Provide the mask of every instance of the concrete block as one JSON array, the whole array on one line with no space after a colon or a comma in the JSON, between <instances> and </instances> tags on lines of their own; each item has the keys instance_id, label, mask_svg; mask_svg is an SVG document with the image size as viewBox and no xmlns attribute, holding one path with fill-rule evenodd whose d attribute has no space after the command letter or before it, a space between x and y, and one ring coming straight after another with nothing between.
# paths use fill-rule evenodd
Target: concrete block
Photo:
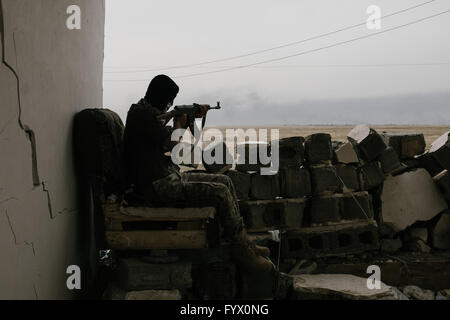
<instances>
[{"instance_id":1,"label":"concrete block","mask_svg":"<svg viewBox=\"0 0 450 320\"><path fill-rule=\"evenodd\" d=\"M382 184L384 180L384 174L378 161L366 163L360 168L361 176L361 180L362 189L365 190L370 190Z\"/></svg>"},{"instance_id":2,"label":"concrete block","mask_svg":"<svg viewBox=\"0 0 450 320\"><path fill-rule=\"evenodd\" d=\"M324 224L331 222L338 222L340 219L340 203L341 195L334 195L328 196L316 197L311 200L310 217L310 221L311 225Z\"/></svg>"},{"instance_id":3,"label":"concrete block","mask_svg":"<svg viewBox=\"0 0 450 320\"><path fill-rule=\"evenodd\" d=\"M314 164L327 163L332 161L333 157L333 153L331 145L331 135L324 133L317 133L306 137L305 144L306 159L310 164Z\"/></svg>"},{"instance_id":4,"label":"concrete block","mask_svg":"<svg viewBox=\"0 0 450 320\"><path fill-rule=\"evenodd\" d=\"M434 248L443 249L447 250L450 249L450 212L446 210L441 216L434 228L432 234L432 243Z\"/></svg>"},{"instance_id":5,"label":"concrete block","mask_svg":"<svg viewBox=\"0 0 450 320\"><path fill-rule=\"evenodd\" d=\"M360 252L377 249L379 245L378 238L377 228L372 225L367 225L362 227L356 228L350 227L342 229L330 234L331 251L335 254L349 253Z\"/></svg>"},{"instance_id":6,"label":"concrete block","mask_svg":"<svg viewBox=\"0 0 450 320\"><path fill-rule=\"evenodd\" d=\"M336 165L336 172L339 178L338 179L341 188L340 189L341 192L349 192L356 191L360 190L360 180L358 168L356 166L348 165Z\"/></svg>"},{"instance_id":7,"label":"concrete block","mask_svg":"<svg viewBox=\"0 0 450 320\"><path fill-rule=\"evenodd\" d=\"M377 158L386 147L382 137L374 130L364 125L358 125L350 131L348 135L348 139L355 144L356 144L359 151L360 156L366 161L372 161Z\"/></svg>"},{"instance_id":8,"label":"concrete block","mask_svg":"<svg viewBox=\"0 0 450 320\"><path fill-rule=\"evenodd\" d=\"M450 144L449 137L450 131L444 134L433 142L429 150L429 154L431 154L444 169L450 170Z\"/></svg>"},{"instance_id":9,"label":"concrete block","mask_svg":"<svg viewBox=\"0 0 450 320\"><path fill-rule=\"evenodd\" d=\"M237 156L236 169L237 170L245 172L254 171L258 171L264 167L270 167L270 162L265 164L261 155L264 157L270 157L271 151L270 144L265 142L251 142L239 143L236 146L236 152Z\"/></svg>"},{"instance_id":10,"label":"concrete block","mask_svg":"<svg viewBox=\"0 0 450 320\"><path fill-rule=\"evenodd\" d=\"M408 172L398 175L394 177L390 176L385 180L381 198L382 202L382 218L384 222L392 223L396 229L403 230L417 221L428 221L448 207L446 202L439 191L428 172L424 169L417 169L416 171Z\"/></svg>"},{"instance_id":11,"label":"concrete block","mask_svg":"<svg viewBox=\"0 0 450 320\"><path fill-rule=\"evenodd\" d=\"M402 133L384 132L381 134L386 145L392 147L397 154L399 158L403 160L408 159L414 158L414 156L422 154L425 150L426 143L425 142L424 135L421 133Z\"/></svg>"},{"instance_id":12,"label":"concrete block","mask_svg":"<svg viewBox=\"0 0 450 320\"><path fill-rule=\"evenodd\" d=\"M338 192L341 188L341 184L337 177L336 168L333 166L314 166L310 168L312 189L314 195L321 195L330 194Z\"/></svg>"},{"instance_id":13,"label":"concrete block","mask_svg":"<svg viewBox=\"0 0 450 320\"><path fill-rule=\"evenodd\" d=\"M434 176L444 170L444 169L437 161L429 152L426 152L416 158L420 161L420 167L424 168L429 172L431 176Z\"/></svg>"},{"instance_id":14,"label":"concrete block","mask_svg":"<svg viewBox=\"0 0 450 320\"><path fill-rule=\"evenodd\" d=\"M275 227L287 227L298 228L303 225L303 219L306 203L306 199L288 199L268 200L248 201L240 203L241 213L244 218L246 226L250 229L261 229Z\"/></svg>"},{"instance_id":15,"label":"concrete block","mask_svg":"<svg viewBox=\"0 0 450 320\"><path fill-rule=\"evenodd\" d=\"M229 170L224 173L232 180L232 181L236 191L237 196L239 200L248 200L250 191L251 179L251 175L247 173L234 170Z\"/></svg>"},{"instance_id":16,"label":"concrete block","mask_svg":"<svg viewBox=\"0 0 450 320\"><path fill-rule=\"evenodd\" d=\"M311 179L310 174L308 170L304 168L292 167L287 168L280 169L280 180L281 196L288 198L294 198L307 196L311 194Z\"/></svg>"},{"instance_id":17,"label":"concrete block","mask_svg":"<svg viewBox=\"0 0 450 320\"><path fill-rule=\"evenodd\" d=\"M250 198L254 199L258 199L265 200L274 199L280 195L280 187L279 174L271 175L261 175L258 173L252 173L251 177Z\"/></svg>"},{"instance_id":18,"label":"concrete block","mask_svg":"<svg viewBox=\"0 0 450 320\"><path fill-rule=\"evenodd\" d=\"M204 147L202 157L203 165L208 173L223 173L227 170L231 168L234 162L233 157L230 151L227 146L225 142L215 142L211 143L205 148Z\"/></svg>"},{"instance_id":19,"label":"concrete block","mask_svg":"<svg viewBox=\"0 0 450 320\"><path fill-rule=\"evenodd\" d=\"M387 147L377 158L381 165L381 167L384 173L387 174L399 169L401 166L398 155L395 150L391 147Z\"/></svg>"},{"instance_id":20,"label":"concrete block","mask_svg":"<svg viewBox=\"0 0 450 320\"><path fill-rule=\"evenodd\" d=\"M340 213L341 219L345 220L364 219L373 219L374 215L372 202L371 197L368 192L357 192L359 193L348 194L344 194L341 199L341 209Z\"/></svg>"},{"instance_id":21,"label":"concrete block","mask_svg":"<svg viewBox=\"0 0 450 320\"><path fill-rule=\"evenodd\" d=\"M132 258L128 258L119 260L119 268L117 273L117 277L121 287L127 290L141 290L154 289L158 290L165 289L178 289L180 290L190 288L192 288L191 263L180 262L172 263L163 263L159 264L155 263L148 263L138 259Z\"/></svg>"},{"instance_id":22,"label":"concrete block","mask_svg":"<svg viewBox=\"0 0 450 320\"><path fill-rule=\"evenodd\" d=\"M293 166L300 166L304 162L305 158L304 144L305 140L303 137L290 137L288 138L284 138L279 140L279 160L280 168L283 168Z\"/></svg>"},{"instance_id":23,"label":"concrete block","mask_svg":"<svg viewBox=\"0 0 450 320\"><path fill-rule=\"evenodd\" d=\"M347 164L354 164L359 163L359 159L356 151L355 148L351 142L347 142L335 148L336 161L340 163Z\"/></svg>"},{"instance_id":24,"label":"concrete block","mask_svg":"<svg viewBox=\"0 0 450 320\"><path fill-rule=\"evenodd\" d=\"M320 257L362 252L379 248L378 233L374 220L368 222L364 221L349 223L336 224L325 226L320 226L293 230L289 230L282 234L281 249L281 256L284 258L300 258L304 259L312 257Z\"/></svg>"},{"instance_id":25,"label":"concrete block","mask_svg":"<svg viewBox=\"0 0 450 320\"><path fill-rule=\"evenodd\" d=\"M444 197L447 201L450 201L450 173L446 170L444 170L433 178L433 179L438 186Z\"/></svg>"}]
</instances>

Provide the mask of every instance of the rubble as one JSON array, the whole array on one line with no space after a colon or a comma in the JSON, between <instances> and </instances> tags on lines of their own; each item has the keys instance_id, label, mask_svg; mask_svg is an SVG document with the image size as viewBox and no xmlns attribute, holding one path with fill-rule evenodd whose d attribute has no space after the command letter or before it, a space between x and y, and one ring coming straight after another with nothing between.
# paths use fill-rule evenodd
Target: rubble
<instances>
[{"instance_id":1,"label":"rubble","mask_svg":"<svg viewBox=\"0 0 450 320\"><path fill-rule=\"evenodd\" d=\"M440 249L450 249L450 212L448 211L447 211L443 213L435 226L433 230L432 239L433 247Z\"/></svg>"},{"instance_id":2,"label":"rubble","mask_svg":"<svg viewBox=\"0 0 450 320\"><path fill-rule=\"evenodd\" d=\"M435 295L433 291L429 290L424 290L416 286L407 286L403 288L403 292L407 297L412 298L416 300L433 300L435 299Z\"/></svg>"},{"instance_id":3,"label":"rubble","mask_svg":"<svg viewBox=\"0 0 450 320\"><path fill-rule=\"evenodd\" d=\"M372 161L385 150L386 146L382 138L375 130L368 127L364 125L358 125L350 131L347 136L350 141L356 144L359 151L360 156L366 161Z\"/></svg>"},{"instance_id":4,"label":"rubble","mask_svg":"<svg viewBox=\"0 0 450 320\"><path fill-rule=\"evenodd\" d=\"M445 201L437 188L428 172L424 169L418 169L414 171L401 174L394 177L390 176L385 180L381 199L382 201L382 216L383 222L387 222L393 224L395 229L403 230L417 221L428 221L448 207Z\"/></svg>"},{"instance_id":5,"label":"rubble","mask_svg":"<svg viewBox=\"0 0 450 320\"><path fill-rule=\"evenodd\" d=\"M380 284L380 288L369 289L367 285L368 279L366 278L345 274L317 274L313 275L302 275L294 276L293 290L295 295L298 300L307 299L339 299L362 300L375 300L385 297L392 296L392 287L385 285L382 281Z\"/></svg>"},{"instance_id":6,"label":"rubble","mask_svg":"<svg viewBox=\"0 0 450 320\"><path fill-rule=\"evenodd\" d=\"M380 135L382 135L386 145L392 147L400 159L404 160L413 158L414 156L422 154L425 150L426 145L424 135L421 133L396 133L384 132Z\"/></svg>"}]
</instances>

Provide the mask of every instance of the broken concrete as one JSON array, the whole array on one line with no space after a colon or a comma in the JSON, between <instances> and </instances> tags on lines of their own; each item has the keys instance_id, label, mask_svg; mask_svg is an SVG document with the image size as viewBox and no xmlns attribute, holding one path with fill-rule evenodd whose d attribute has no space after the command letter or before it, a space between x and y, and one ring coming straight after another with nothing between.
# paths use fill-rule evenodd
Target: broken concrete
<instances>
[{"instance_id":1,"label":"broken concrete","mask_svg":"<svg viewBox=\"0 0 450 320\"><path fill-rule=\"evenodd\" d=\"M307 137L305 141L305 151L307 160L310 164L331 163L333 157L333 153L331 143L331 135L326 133L316 133L318 134L313 134Z\"/></svg>"},{"instance_id":2,"label":"broken concrete","mask_svg":"<svg viewBox=\"0 0 450 320\"><path fill-rule=\"evenodd\" d=\"M428 172L424 169L417 169L416 171L408 172L394 177L390 176L385 180L381 199L382 201L382 218L384 222L393 224L396 229L402 230L411 225L417 221L428 221L448 207L446 202L437 188Z\"/></svg>"},{"instance_id":3,"label":"broken concrete","mask_svg":"<svg viewBox=\"0 0 450 320\"><path fill-rule=\"evenodd\" d=\"M380 288L369 289L367 285L368 283L368 279L351 275L343 274L318 274L316 275L304 275L294 276L293 290L297 299L339 299L362 300L374 300L393 295L392 294L392 288L381 282L380 284Z\"/></svg>"},{"instance_id":4,"label":"broken concrete","mask_svg":"<svg viewBox=\"0 0 450 320\"><path fill-rule=\"evenodd\" d=\"M450 131L444 134L433 142L428 152L431 154L444 169L450 170L450 142L449 137Z\"/></svg>"},{"instance_id":5,"label":"broken concrete","mask_svg":"<svg viewBox=\"0 0 450 320\"><path fill-rule=\"evenodd\" d=\"M359 159L356 151L352 143L350 142L346 142L335 149L336 161L340 163L347 164L354 164L359 163Z\"/></svg>"},{"instance_id":6,"label":"broken concrete","mask_svg":"<svg viewBox=\"0 0 450 320\"><path fill-rule=\"evenodd\" d=\"M432 241L433 247L440 249L450 249L450 211L445 211L447 212L444 212L435 226L433 230L432 237Z\"/></svg>"},{"instance_id":7,"label":"broken concrete","mask_svg":"<svg viewBox=\"0 0 450 320\"><path fill-rule=\"evenodd\" d=\"M386 147L386 146L382 138L375 130L368 127L364 125L358 125L350 131L347 136L351 142L356 143L360 155L364 160L369 161L373 161Z\"/></svg>"},{"instance_id":8,"label":"broken concrete","mask_svg":"<svg viewBox=\"0 0 450 320\"><path fill-rule=\"evenodd\" d=\"M392 147L397 154L399 158L403 160L408 159L414 158L414 156L422 154L425 150L426 145L424 135L421 133L396 133L384 132L380 135L382 135L386 145Z\"/></svg>"},{"instance_id":9,"label":"broken concrete","mask_svg":"<svg viewBox=\"0 0 450 320\"><path fill-rule=\"evenodd\" d=\"M407 297L412 298L416 300L433 300L435 299L435 295L433 291L429 290L424 290L416 286L407 286L403 288L403 292Z\"/></svg>"},{"instance_id":10,"label":"broken concrete","mask_svg":"<svg viewBox=\"0 0 450 320\"><path fill-rule=\"evenodd\" d=\"M436 183L447 201L450 201L450 173L446 170L445 170L440 173L436 175L433 179Z\"/></svg>"}]
</instances>

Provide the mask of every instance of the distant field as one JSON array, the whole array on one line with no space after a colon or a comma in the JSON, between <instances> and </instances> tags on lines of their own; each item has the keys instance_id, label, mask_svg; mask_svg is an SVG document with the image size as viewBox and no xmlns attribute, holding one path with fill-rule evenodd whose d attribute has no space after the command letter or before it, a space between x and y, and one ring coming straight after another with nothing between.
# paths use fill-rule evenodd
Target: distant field
<instances>
[{"instance_id":1,"label":"distant field","mask_svg":"<svg viewBox=\"0 0 450 320\"><path fill-rule=\"evenodd\" d=\"M332 135L332 139L338 141L343 141L347 140L346 135L354 126L332 126L329 125L325 126L290 126L270 127L267 129L275 128L279 128L280 138L296 136L306 136L315 133L328 133ZM418 132L424 134L427 145L427 149L434 140L446 132L450 130L450 126L445 127L443 126L371 126L380 133L384 131L389 132ZM241 128L245 130L250 127L226 127L232 129ZM224 131L225 127L213 127ZM256 129L267 127L254 127Z\"/></svg>"}]
</instances>

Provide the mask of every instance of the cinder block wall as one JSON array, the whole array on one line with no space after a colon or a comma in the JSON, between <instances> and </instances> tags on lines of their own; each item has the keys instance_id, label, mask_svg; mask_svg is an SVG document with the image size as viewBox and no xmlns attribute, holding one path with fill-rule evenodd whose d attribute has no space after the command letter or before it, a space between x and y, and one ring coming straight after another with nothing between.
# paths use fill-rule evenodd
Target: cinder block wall
<instances>
[{"instance_id":1,"label":"cinder block wall","mask_svg":"<svg viewBox=\"0 0 450 320\"><path fill-rule=\"evenodd\" d=\"M87 107L102 107L102 74L103 62L105 5L104 0L1 0L0 23L1 40L0 83L0 299L71 299L81 292L69 291L66 286L66 267L75 264L82 266L82 277L86 274L88 233L80 232L80 218L88 213L82 211L77 202L77 190L72 153L72 123L74 114ZM66 27L67 9L71 5L78 5L81 10L81 30L70 30Z\"/></svg>"}]
</instances>

